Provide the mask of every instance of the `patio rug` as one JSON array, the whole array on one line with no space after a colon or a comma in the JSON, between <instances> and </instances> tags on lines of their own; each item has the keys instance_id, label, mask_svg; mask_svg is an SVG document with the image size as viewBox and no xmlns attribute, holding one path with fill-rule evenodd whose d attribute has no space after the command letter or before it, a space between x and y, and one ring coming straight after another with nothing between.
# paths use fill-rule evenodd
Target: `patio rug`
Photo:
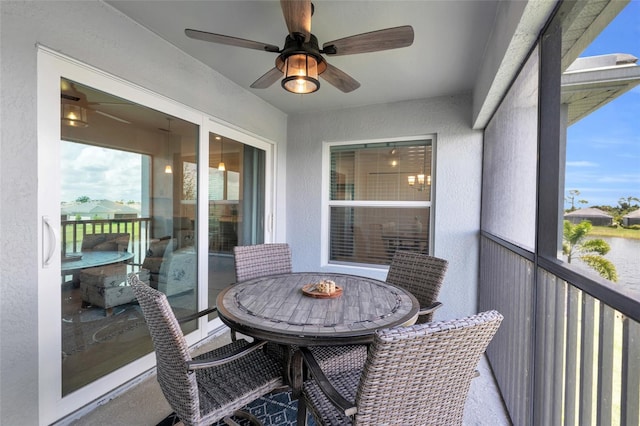
<instances>
[{"instance_id":1,"label":"patio rug","mask_svg":"<svg viewBox=\"0 0 640 426\"><path fill-rule=\"evenodd\" d=\"M245 406L243 410L249 412L254 415L266 426L295 426L297 413L297 400L292 400L289 392L280 392L261 397ZM156 426L170 426L177 422L173 413ZM247 420L233 418L236 422L243 426L250 424ZM213 424L212 426L227 426L222 420ZM313 419L309 415L308 426L315 426Z\"/></svg>"}]
</instances>

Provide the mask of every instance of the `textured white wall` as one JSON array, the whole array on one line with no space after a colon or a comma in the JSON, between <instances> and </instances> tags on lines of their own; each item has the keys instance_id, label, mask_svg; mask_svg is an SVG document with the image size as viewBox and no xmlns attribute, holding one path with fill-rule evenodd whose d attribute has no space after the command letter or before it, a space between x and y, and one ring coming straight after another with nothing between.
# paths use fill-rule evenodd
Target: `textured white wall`
<instances>
[{"instance_id":1,"label":"textured white wall","mask_svg":"<svg viewBox=\"0 0 640 426\"><path fill-rule=\"evenodd\" d=\"M287 171L290 178L287 182L287 213L288 217L287 238L293 250L294 271L319 270L321 266L321 158L323 141L341 141L389 138L437 133L436 167L435 234L434 255L450 260L449 270L440 297L445 306L438 311L437 318L449 318L475 313L477 298L482 142L482 132L471 130L471 98L467 95L362 107L325 112L294 115L289 117L288 134ZM387 270L360 269L349 272L385 279ZM326 267L332 270L340 270L335 267Z\"/></svg>"},{"instance_id":2,"label":"textured white wall","mask_svg":"<svg viewBox=\"0 0 640 426\"><path fill-rule=\"evenodd\" d=\"M536 48L523 68L485 130L483 188L484 196L481 223L482 229L531 251L535 251L536 227L536 188L538 168L537 150L538 146L538 52Z\"/></svg>"},{"instance_id":3,"label":"textured white wall","mask_svg":"<svg viewBox=\"0 0 640 426\"><path fill-rule=\"evenodd\" d=\"M37 227L39 223L37 216L38 166L36 162L37 136L36 43L40 44L209 114L217 118L276 142L286 142L286 115L157 37L106 4L96 1L42 1L14 2L1 0L0 4L1 82L0 210L0 281L0 412L2 424L33 425L41 423L38 417L38 371L37 298L38 286L57 283L37 283ZM51 362L60 362L60 354L51 354ZM280 161L283 165L286 149L279 150ZM279 199L282 204L285 194L280 190Z\"/></svg>"},{"instance_id":4,"label":"textured white wall","mask_svg":"<svg viewBox=\"0 0 640 426\"><path fill-rule=\"evenodd\" d=\"M540 0L528 1L505 1L499 2L496 18L494 23L495 27L485 51L482 64L479 65L473 93L473 128L484 128L506 92L513 77L526 57L551 13L556 6L558 0Z\"/></svg>"}]
</instances>

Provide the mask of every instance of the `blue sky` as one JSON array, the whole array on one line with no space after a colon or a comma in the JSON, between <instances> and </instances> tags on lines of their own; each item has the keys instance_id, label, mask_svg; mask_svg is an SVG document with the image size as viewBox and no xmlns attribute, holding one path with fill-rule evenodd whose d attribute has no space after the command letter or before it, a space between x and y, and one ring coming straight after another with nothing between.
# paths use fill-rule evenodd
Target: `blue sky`
<instances>
[{"instance_id":1,"label":"blue sky","mask_svg":"<svg viewBox=\"0 0 640 426\"><path fill-rule=\"evenodd\" d=\"M633 196L640 199L640 85L569 127L567 134L567 165L566 169L565 196L569 190L577 189L581 193L578 199L587 200L588 204L576 204L576 208L598 205L607 205L616 206L620 198ZM593 56L614 53L628 53L640 58L640 0L633 0L580 56Z\"/></svg>"}]
</instances>

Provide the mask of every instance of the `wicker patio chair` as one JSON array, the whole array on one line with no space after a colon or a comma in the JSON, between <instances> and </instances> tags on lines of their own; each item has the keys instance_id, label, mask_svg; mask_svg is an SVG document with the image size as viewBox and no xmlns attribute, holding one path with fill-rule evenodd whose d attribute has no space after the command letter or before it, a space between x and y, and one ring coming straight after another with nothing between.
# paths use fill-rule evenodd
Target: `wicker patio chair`
<instances>
[{"instance_id":1,"label":"wicker patio chair","mask_svg":"<svg viewBox=\"0 0 640 426\"><path fill-rule=\"evenodd\" d=\"M421 306L416 323L430 322L436 309L443 305L437 300L448 266L448 261L443 259L416 252L404 251L396 251L392 259L387 276L386 282L403 288L411 292L416 298ZM367 345L349 345L347 346L338 346L330 348L311 347L311 351L321 367L325 365L343 364L347 362L364 362L367 355Z\"/></svg>"},{"instance_id":2,"label":"wicker patio chair","mask_svg":"<svg viewBox=\"0 0 640 426\"><path fill-rule=\"evenodd\" d=\"M319 425L380 425L384 424L403 425L461 425L465 403L476 366L503 319L502 315L494 310L457 320L428 323L382 330L377 332L364 364L357 365L357 361L320 369L311 352L302 347L295 356L302 356L313 378L304 382L303 392L298 409L298 425L305 424L307 407Z\"/></svg>"},{"instance_id":3,"label":"wicker patio chair","mask_svg":"<svg viewBox=\"0 0 640 426\"><path fill-rule=\"evenodd\" d=\"M289 245L285 243L270 243L266 244L261 244L245 246L234 246L234 255L236 278L236 282L241 282L255 278L292 272L292 257ZM288 365L292 350L281 345L273 343L268 343L265 350L275 357L280 358L286 373L289 374ZM232 341L236 341L237 335L235 331L231 329L231 337Z\"/></svg>"},{"instance_id":4,"label":"wicker patio chair","mask_svg":"<svg viewBox=\"0 0 640 426\"><path fill-rule=\"evenodd\" d=\"M234 254L236 278L236 282L242 282L251 279L264 276L288 273L292 273L292 262L291 251L289 245L285 243L271 243L246 246L238 246L234 247Z\"/></svg>"},{"instance_id":5,"label":"wicker patio chair","mask_svg":"<svg viewBox=\"0 0 640 426\"><path fill-rule=\"evenodd\" d=\"M421 323L430 322L433 316L433 312L442 305L437 299L448 267L448 261L443 259L416 252L402 251L396 251L390 265L385 282L399 286L411 292L417 299L420 305L419 317L416 323Z\"/></svg>"},{"instance_id":6,"label":"wicker patio chair","mask_svg":"<svg viewBox=\"0 0 640 426\"><path fill-rule=\"evenodd\" d=\"M250 419L253 423L260 424L259 420L248 413L237 411L244 405L266 394L283 386L282 373L279 361L270 358L261 348L265 342L239 340L199 356L192 358L178 322L165 295L141 282L135 274L131 274L128 281L134 290L150 331L154 346L157 364L157 379L165 397L179 419L186 425L209 425L223 418L227 424L236 424L228 417L233 415ZM198 315L193 315L191 319L195 319Z\"/></svg>"}]
</instances>

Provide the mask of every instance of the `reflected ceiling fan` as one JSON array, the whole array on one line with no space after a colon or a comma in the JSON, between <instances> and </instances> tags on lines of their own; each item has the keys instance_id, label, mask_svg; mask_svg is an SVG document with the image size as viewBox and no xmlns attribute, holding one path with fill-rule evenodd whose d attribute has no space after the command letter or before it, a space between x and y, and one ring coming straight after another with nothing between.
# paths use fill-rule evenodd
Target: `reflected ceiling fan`
<instances>
[{"instance_id":1,"label":"reflected ceiling fan","mask_svg":"<svg viewBox=\"0 0 640 426\"><path fill-rule=\"evenodd\" d=\"M359 87L360 83L344 72L328 63L322 55L335 56L382 51L410 46L414 39L413 27L407 25L354 35L324 43L320 49L316 36L311 33L311 18L314 8L310 0L280 0L284 17L289 33L286 37L283 50L275 45L191 29L185 29L185 34L191 38L216 43L271 52L279 54L275 62L275 67L268 71L249 86L256 89L266 89L284 76L281 84L285 90L295 93L312 93L318 90L320 86L318 76L345 93L351 92Z\"/></svg>"},{"instance_id":2,"label":"reflected ceiling fan","mask_svg":"<svg viewBox=\"0 0 640 426\"><path fill-rule=\"evenodd\" d=\"M93 112L125 124L131 124L131 122L119 117L97 109L94 107L97 105L106 105L110 104L117 105L128 105L125 103L116 103L88 102L86 95L77 89L71 81L61 80L61 120L63 124L72 127L88 127L87 111Z\"/></svg>"}]
</instances>

